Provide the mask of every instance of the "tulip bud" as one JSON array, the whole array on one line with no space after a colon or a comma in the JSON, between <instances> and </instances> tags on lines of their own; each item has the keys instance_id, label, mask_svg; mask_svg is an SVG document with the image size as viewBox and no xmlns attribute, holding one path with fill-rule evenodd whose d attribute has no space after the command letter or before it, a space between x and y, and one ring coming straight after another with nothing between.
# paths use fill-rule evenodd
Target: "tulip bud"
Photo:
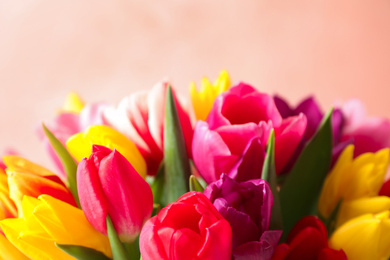
<instances>
[{"instance_id":1,"label":"tulip bud","mask_svg":"<svg viewBox=\"0 0 390 260\"><path fill-rule=\"evenodd\" d=\"M104 234L107 234L106 217L109 215L118 234L122 242L133 242L138 235L143 225L151 215L153 206L153 198L151 189L147 182L140 176L126 158L117 151L113 151L106 147L102 146L94 145L92 149L92 153L89 159L85 158L81 160L77 170L77 183L80 201L81 206L89 222L99 231Z\"/></svg>"}]
</instances>

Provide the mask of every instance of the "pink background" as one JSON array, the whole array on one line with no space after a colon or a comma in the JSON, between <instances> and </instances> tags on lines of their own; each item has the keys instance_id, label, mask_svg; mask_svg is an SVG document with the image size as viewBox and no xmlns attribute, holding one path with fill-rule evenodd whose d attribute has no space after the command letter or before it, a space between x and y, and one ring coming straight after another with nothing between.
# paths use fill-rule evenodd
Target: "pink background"
<instances>
[{"instance_id":1,"label":"pink background","mask_svg":"<svg viewBox=\"0 0 390 260\"><path fill-rule=\"evenodd\" d=\"M0 5L0 118L1 122L0 151L12 146L32 161L45 162L46 154L36 136L35 129L43 121L53 117L69 91L75 90L88 102L104 100L116 103L124 96L138 89L147 89L168 75L176 89L186 96L190 80L200 82L201 76L208 76L214 80L221 69L228 69L233 82L243 80L268 93L279 93L295 104L302 98L315 93L324 110L329 108L335 100L343 101L352 97L361 98L366 104L370 114L390 116L388 101L390 90L390 2L386 0L290 0L273 1L269 0L246 1L176 0L154 1L104 0L64 1L42 0L1 0Z\"/></svg>"}]
</instances>

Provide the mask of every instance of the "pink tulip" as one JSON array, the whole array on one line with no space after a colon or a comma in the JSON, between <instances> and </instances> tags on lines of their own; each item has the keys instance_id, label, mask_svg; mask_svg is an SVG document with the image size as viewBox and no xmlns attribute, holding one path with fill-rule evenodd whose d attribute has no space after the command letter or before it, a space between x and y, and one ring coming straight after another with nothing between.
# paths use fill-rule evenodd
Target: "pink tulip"
<instances>
[{"instance_id":1,"label":"pink tulip","mask_svg":"<svg viewBox=\"0 0 390 260\"><path fill-rule=\"evenodd\" d=\"M213 259L230 260L232 247L232 233L230 225L221 215L209 200L202 193L196 192L188 192L182 196L175 202L170 204L161 210L158 214L147 221L140 235L140 249L143 260L160 259L164 260L173 259L180 260L195 259L200 260Z\"/></svg>"},{"instance_id":2,"label":"pink tulip","mask_svg":"<svg viewBox=\"0 0 390 260\"><path fill-rule=\"evenodd\" d=\"M343 105L342 110L345 120L345 122L342 131L342 141L353 140L354 146L355 144L354 156L357 156L363 153L370 152L375 152L386 147L390 147L390 121L386 119L377 117L368 117L364 106L360 100L354 99L348 101Z\"/></svg>"},{"instance_id":3,"label":"pink tulip","mask_svg":"<svg viewBox=\"0 0 390 260\"><path fill-rule=\"evenodd\" d=\"M158 83L149 91L138 92L124 98L120 103L116 109L112 108L105 109L104 118L108 125L122 133L134 142L146 161L148 169L148 175L155 175L163 158L163 135L165 112L165 100L168 83ZM190 150L192 138L192 128L188 114L183 107L174 93L173 93L179 117L187 148L188 155L191 157Z\"/></svg>"},{"instance_id":4,"label":"pink tulip","mask_svg":"<svg viewBox=\"0 0 390 260\"><path fill-rule=\"evenodd\" d=\"M85 158L80 162L77 171L77 185L79 196L81 206L89 222L99 231L104 234L107 234L106 217L109 215L122 242L132 242L138 235L143 225L151 215L153 206L153 196L150 186L146 182L135 170L125 157L115 150L113 151L103 146L94 145L92 154L89 159Z\"/></svg>"},{"instance_id":5,"label":"pink tulip","mask_svg":"<svg viewBox=\"0 0 390 260\"><path fill-rule=\"evenodd\" d=\"M195 128L193 142L192 152L195 165L204 179L208 183L218 180L222 173L226 173L231 178L240 182L251 179L260 178L268 136L273 127L275 131L275 161L277 173L281 173L303 137L306 127L306 118L303 114L283 119L276 107L273 98L266 94L259 92L247 84L241 83L218 96L208 117L206 122L198 121Z\"/></svg>"}]
</instances>

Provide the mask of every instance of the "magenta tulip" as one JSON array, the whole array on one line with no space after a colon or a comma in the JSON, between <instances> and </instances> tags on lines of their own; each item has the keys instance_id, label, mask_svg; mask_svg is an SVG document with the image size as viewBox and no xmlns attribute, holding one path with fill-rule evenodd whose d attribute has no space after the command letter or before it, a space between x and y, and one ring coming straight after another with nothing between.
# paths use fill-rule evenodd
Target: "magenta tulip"
<instances>
[{"instance_id":1,"label":"magenta tulip","mask_svg":"<svg viewBox=\"0 0 390 260\"><path fill-rule=\"evenodd\" d=\"M139 175L125 157L115 150L113 151L103 146L94 145L92 154L89 159L85 158L80 162L77 171L77 185L79 196L81 206L89 222L101 233L107 234L106 217L109 215L122 242L132 242L138 235L143 225L151 215L153 206L153 197L151 189L147 182Z\"/></svg>"},{"instance_id":2,"label":"magenta tulip","mask_svg":"<svg viewBox=\"0 0 390 260\"><path fill-rule=\"evenodd\" d=\"M158 83L149 92L143 91L137 92L123 99L119 104L117 108L109 108L105 110L104 117L105 121L108 125L127 136L135 144L147 163L148 175L155 175L163 158L163 135L165 112L165 100L168 83ZM191 158L191 145L193 132L191 123L187 112L179 101L179 99L172 89L179 118L186 144L188 154Z\"/></svg>"},{"instance_id":3,"label":"magenta tulip","mask_svg":"<svg viewBox=\"0 0 390 260\"><path fill-rule=\"evenodd\" d=\"M226 173L230 177L238 181L260 178L265 152L266 145L271 129L275 129L275 161L277 173L281 173L303 137L306 127L306 117L302 114L284 119L278 111L272 98L268 95L259 92L247 84L241 83L218 96L208 117L206 122L198 121L195 128L192 148L193 160L199 172L208 184L219 179L221 173Z\"/></svg>"},{"instance_id":4,"label":"magenta tulip","mask_svg":"<svg viewBox=\"0 0 390 260\"><path fill-rule=\"evenodd\" d=\"M278 242L282 232L281 230L268 230L270 222L273 199L270 187L267 182L261 179L255 179L239 183L222 173L221 178L217 181L210 184L203 192L210 200L221 214L231 225L233 237L232 250L232 259L245 259L250 256L259 259L270 259Z\"/></svg>"},{"instance_id":5,"label":"magenta tulip","mask_svg":"<svg viewBox=\"0 0 390 260\"><path fill-rule=\"evenodd\" d=\"M140 249L143 260L161 259L164 260L174 259L178 260L197 259L197 260L210 259L231 260L232 235L230 225L221 215L209 200L202 193L196 192L189 192L180 197L176 202L170 204L161 210L158 214L147 221L140 235Z\"/></svg>"}]
</instances>

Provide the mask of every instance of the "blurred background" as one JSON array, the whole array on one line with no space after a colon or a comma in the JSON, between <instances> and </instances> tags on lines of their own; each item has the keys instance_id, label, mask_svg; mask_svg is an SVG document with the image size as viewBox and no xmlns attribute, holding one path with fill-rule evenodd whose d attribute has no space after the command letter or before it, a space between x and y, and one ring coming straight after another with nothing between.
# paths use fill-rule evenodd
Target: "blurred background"
<instances>
[{"instance_id":1,"label":"blurred background","mask_svg":"<svg viewBox=\"0 0 390 260\"><path fill-rule=\"evenodd\" d=\"M42 121L53 118L70 90L76 91L88 102L106 100L116 105L122 97L140 89L148 89L163 78L168 77L177 91L187 96L190 81L195 81L199 87L202 76L206 76L214 80L222 69L227 69L233 82L244 81L252 84L259 90L272 94L279 93L293 104L313 93L325 111L335 102L341 102L353 97L361 98L366 104L369 114L390 117L388 98L390 90L390 0L287 0L277 1L265 0L247 1L173 0L160 1L100 0L76 0L62 1L40 0L0 0L0 152L7 148L14 148L31 160L42 163L47 155L36 135L36 129Z\"/></svg>"}]
</instances>

